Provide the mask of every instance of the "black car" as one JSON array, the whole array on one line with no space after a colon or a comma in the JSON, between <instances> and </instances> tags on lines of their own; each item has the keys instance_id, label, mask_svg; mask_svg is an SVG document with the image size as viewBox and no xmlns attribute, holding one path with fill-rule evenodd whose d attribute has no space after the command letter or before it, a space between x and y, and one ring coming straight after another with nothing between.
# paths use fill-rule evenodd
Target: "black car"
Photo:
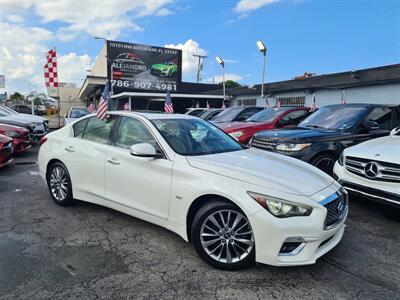
<instances>
[{"instance_id":1,"label":"black car","mask_svg":"<svg viewBox=\"0 0 400 300\"><path fill-rule=\"evenodd\" d=\"M211 122L214 123L232 122L237 121L243 121L250 117L256 113L264 109L263 107L251 106L234 106L236 107L231 107L225 110L216 116Z\"/></svg>"},{"instance_id":2,"label":"black car","mask_svg":"<svg viewBox=\"0 0 400 300\"><path fill-rule=\"evenodd\" d=\"M216 109L212 108L214 109L209 109L205 111L199 115L198 116L199 118L210 121L214 119L217 116L224 110L222 109Z\"/></svg>"},{"instance_id":3,"label":"black car","mask_svg":"<svg viewBox=\"0 0 400 300\"><path fill-rule=\"evenodd\" d=\"M365 104L339 104L326 106L321 108L316 112L308 117L295 128L289 129L262 131L255 134L251 142L251 147L259 148L265 150L281 153L308 162L329 174L332 174L335 161L337 160L344 148L357 144L364 141L389 134L390 130L400 125L400 106Z\"/></svg>"},{"instance_id":4,"label":"black car","mask_svg":"<svg viewBox=\"0 0 400 300\"><path fill-rule=\"evenodd\" d=\"M14 105L10 107L10 108L18 112L18 113L31 114L32 114L32 110L31 106L25 105ZM38 115L38 111L39 110L35 109L34 110L35 115Z\"/></svg>"}]
</instances>

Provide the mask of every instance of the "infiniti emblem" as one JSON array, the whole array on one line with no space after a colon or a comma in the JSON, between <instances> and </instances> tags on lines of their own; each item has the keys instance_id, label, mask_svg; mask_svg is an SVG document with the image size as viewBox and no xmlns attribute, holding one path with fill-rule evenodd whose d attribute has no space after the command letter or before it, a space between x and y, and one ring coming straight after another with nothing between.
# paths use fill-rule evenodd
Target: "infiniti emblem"
<instances>
[{"instance_id":1,"label":"infiniti emblem","mask_svg":"<svg viewBox=\"0 0 400 300\"><path fill-rule=\"evenodd\" d=\"M344 207L345 207L344 202L339 202L337 206L337 210L339 214L340 213L343 211Z\"/></svg>"},{"instance_id":2,"label":"infiniti emblem","mask_svg":"<svg viewBox=\"0 0 400 300\"><path fill-rule=\"evenodd\" d=\"M373 162L369 162L371 163L366 164L364 170L365 175L369 178L375 178L378 174L378 165L375 163Z\"/></svg>"}]
</instances>

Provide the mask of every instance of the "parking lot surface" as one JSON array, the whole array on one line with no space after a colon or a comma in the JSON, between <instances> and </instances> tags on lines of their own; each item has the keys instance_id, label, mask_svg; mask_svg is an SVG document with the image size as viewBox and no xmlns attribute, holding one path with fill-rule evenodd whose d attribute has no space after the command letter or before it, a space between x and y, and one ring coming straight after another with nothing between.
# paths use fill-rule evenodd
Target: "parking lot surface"
<instances>
[{"instance_id":1,"label":"parking lot surface","mask_svg":"<svg viewBox=\"0 0 400 300\"><path fill-rule=\"evenodd\" d=\"M34 299L43 298L62 299L71 298L94 299L138 298L147 299L253 299L266 298L289 299L400 299L400 211L358 199L350 198L350 212L344 237L338 246L311 266L281 268L259 265L241 271L231 272L216 270L205 264L197 255L191 245L167 230L112 210L80 201L73 207L60 207L53 203L43 182L38 173L37 158L37 146L29 152L16 158L14 164L0 170L0 299L25 298Z\"/></svg>"}]
</instances>

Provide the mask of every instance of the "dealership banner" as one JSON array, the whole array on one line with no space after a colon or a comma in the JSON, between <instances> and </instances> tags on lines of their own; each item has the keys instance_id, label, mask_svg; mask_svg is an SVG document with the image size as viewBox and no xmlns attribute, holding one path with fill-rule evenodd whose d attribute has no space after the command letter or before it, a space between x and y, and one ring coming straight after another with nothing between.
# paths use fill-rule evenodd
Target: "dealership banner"
<instances>
[{"instance_id":1,"label":"dealership banner","mask_svg":"<svg viewBox=\"0 0 400 300\"><path fill-rule=\"evenodd\" d=\"M107 76L112 85L112 89L114 94L125 91L153 91L164 92L169 91L174 92L178 91L181 82L182 62L182 50L167 48L153 46L113 41L107 41Z\"/></svg>"}]
</instances>

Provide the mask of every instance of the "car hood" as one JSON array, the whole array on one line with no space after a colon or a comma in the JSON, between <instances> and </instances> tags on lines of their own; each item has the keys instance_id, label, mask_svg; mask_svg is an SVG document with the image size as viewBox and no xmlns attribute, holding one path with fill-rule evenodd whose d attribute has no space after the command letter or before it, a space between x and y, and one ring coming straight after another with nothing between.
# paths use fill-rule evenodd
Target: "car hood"
<instances>
[{"instance_id":1,"label":"car hood","mask_svg":"<svg viewBox=\"0 0 400 300\"><path fill-rule=\"evenodd\" d=\"M8 124L4 124L0 122L0 129L1 129L5 131L26 131L26 129L22 127Z\"/></svg>"},{"instance_id":2,"label":"car hood","mask_svg":"<svg viewBox=\"0 0 400 300\"><path fill-rule=\"evenodd\" d=\"M9 124L20 126L21 125L30 125L34 122L18 117L13 117L17 115L10 115L8 116L4 116L0 117L0 123L4 123Z\"/></svg>"},{"instance_id":3,"label":"car hood","mask_svg":"<svg viewBox=\"0 0 400 300\"><path fill-rule=\"evenodd\" d=\"M303 128L298 127L291 129L278 129L266 131L259 132L255 134L255 137L270 139L279 139L280 142L294 141L295 143L297 140L302 141L317 141L333 139L340 137L347 134L343 131L332 129L325 129Z\"/></svg>"},{"instance_id":4,"label":"car hood","mask_svg":"<svg viewBox=\"0 0 400 300\"><path fill-rule=\"evenodd\" d=\"M20 113L15 115L23 117L28 118L34 122L44 122L47 120L44 118L39 116L27 114Z\"/></svg>"},{"instance_id":5,"label":"car hood","mask_svg":"<svg viewBox=\"0 0 400 300\"><path fill-rule=\"evenodd\" d=\"M265 128L269 125L273 125L269 123L257 122L233 122L231 123L216 123L217 126L223 130L227 132L232 132L244 130L251 129L259 127Z\"/></svg>"},{"instance_id":6,"label":"car hood","mask_svg":"<svg viewBox=\"0 0 400 300\"><path fill-rule=\"evenodd\" d=\"M373 139L345 149L344 156L353 156L367 159L390 162L400 164L400 136L386 136L379 138Z\"/></svg>"},{"instance_id":7,"label":"car hood","mask_svg":"<svg viewBox=\"0 0 400 300\"><path fill-rule=\"evenodd\" d=\"M12 138L10 138L4 135L0 134L0 143L2 144L12 141Z\"/></svg>"},{"instance_id":8,"label":"car hood","mask_svg":"<svg viewBox=\"0 0 400 300\"><path fill-rule=\"evenodd\" d=\"M246 149L246 150L199 156L187 156L188 163L193 167L234 179L267 188L273 190L289 194L308 196L315 194L330 185L334 182L333 178L316 168L304 162L282 155L270 152L253 149Z\"/></svg>"}]
</instances>

